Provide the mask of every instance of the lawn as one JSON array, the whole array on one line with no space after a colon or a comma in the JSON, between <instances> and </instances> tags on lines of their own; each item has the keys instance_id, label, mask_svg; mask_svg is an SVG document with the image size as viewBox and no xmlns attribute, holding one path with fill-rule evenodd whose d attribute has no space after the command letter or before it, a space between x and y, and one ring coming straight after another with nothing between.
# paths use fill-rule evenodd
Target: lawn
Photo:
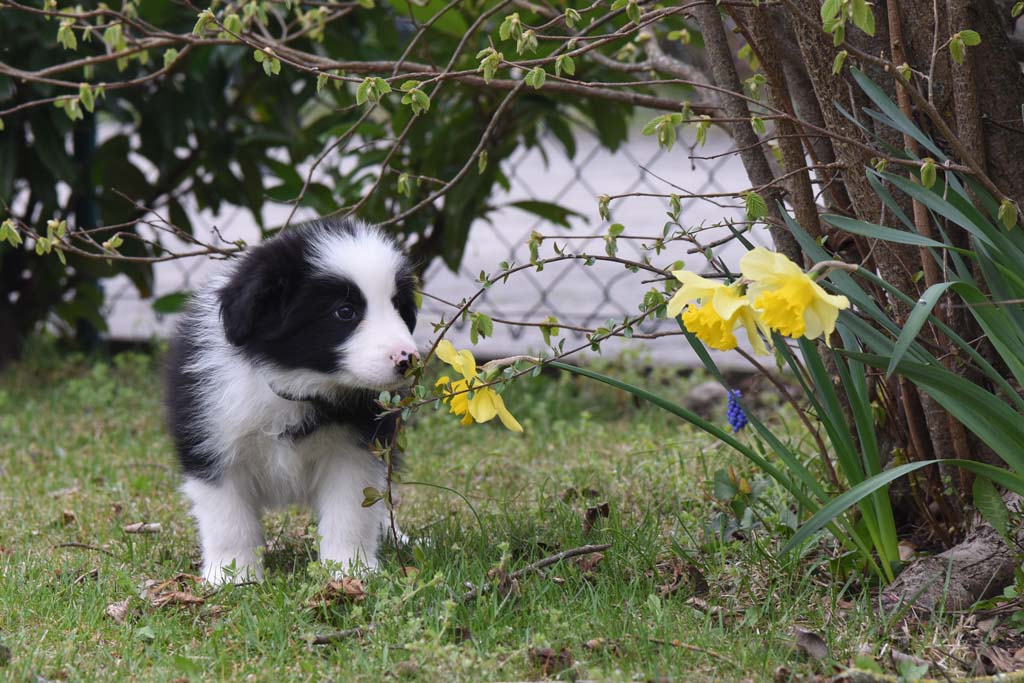
<instances>
[{"instance_id":1,"label":"lawn","mask_svg":"<svg viewBox=\"0 0 1024 683\"><path fill-rule=\"evenodd\" d=\"M546 678L613 680L786 680L833 673L859 655L875 656L890 671L890 647L948 665L963 618L949 615L922 626L880 614L872 587L841 577L823 553L780 563L776 550L795 520L785 498L728 450L670 416L584 379L546 375L511 387L504 397L527 431L520 438L494 425L463 427L448 413L421 410L408 434L402 503L396 517L412 542L402 550L386 547L382 569L346 594L329 594L326 576L315 561L315 531L307 514L295 509L268 517L267 577L263 583L212 590L179 575L195 574L199 552L161 415L158 364L148 355L122 354L104 361L62 357L44 343L29 358L0 377L0 677L12 680L171 680L502 681ZM806 437L790 410L774 404L773 391L747 389L782 438L800 444ZM625 363L614 372L679 398L698 380L660 371L644 375ZM534 561L587 544L609 544L609 548L508 578ZM751 484L756 498L747 508L734 484ZM126 533L136 522L159 525L157 533ZM482 597L466 600L466 593L482 585ZM725 425L725 403L713 415Z\"/></svg>"}]
</instances>

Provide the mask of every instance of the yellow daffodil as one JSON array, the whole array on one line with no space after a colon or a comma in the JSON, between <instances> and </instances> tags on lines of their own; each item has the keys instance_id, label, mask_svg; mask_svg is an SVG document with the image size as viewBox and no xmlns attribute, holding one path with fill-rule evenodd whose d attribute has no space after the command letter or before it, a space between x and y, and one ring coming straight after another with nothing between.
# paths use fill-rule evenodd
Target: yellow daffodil
<instances>
[{"instance_id":1,"label":"yellow daffodil","mask_svg":"<svg viewBox=\"0 0 1024 683\"><path fill-rule=\"evenodd\" d=\"M435 386L446 386L444 402L449 403L451 413L462 416L461 424L468 425L475 421L481 423L487 422L497 416L505 427L514 432L522 432L523 428L506 407L500 395L489 386L479 386L476 362L471 350L457 350L449 340L443 340L437 345L436 352L437 357L462 375L462 379L452 380L446 376L440 378Z\"/></svg>"},{"instance_id":2,"label":"yellow daffodil","mask_svg":"<svg viewBox=\"0 0 1024 683\"><path fill-rule=\"evenodd\" d=\"M826 342L834 330L839 311L849 308L849 301L845 296L829 294L799 267L784 255L759 247L750 251L741 258L740 267L744 278L750 281L748 296L754 307L761 315L761 321L770 328L787 337L815 339L824 334Z\"/></svg>"},{"instance_id":3,"label":"yellow daffodil","mask_svg":"<svg viewBox=\"0 0 1024 683\"><path fill-rule=\"evenodd\" d=\"M687 271L679 270L672 273L682 284L667 304L667 311L670 317L676 317L688 303L698 299L700 305L690 304L682 315L682 321L687 330L696 335L709 347L720 350L730 350L736 348L738 343L733 331L739 326L744 327L755 353L762 355L769 353L758 331L759 323L758 315L743 295L739 284L725 284L713 281ZM762 325L762 329L767 335L767 331Z\"/></svg>"}]
</instances>

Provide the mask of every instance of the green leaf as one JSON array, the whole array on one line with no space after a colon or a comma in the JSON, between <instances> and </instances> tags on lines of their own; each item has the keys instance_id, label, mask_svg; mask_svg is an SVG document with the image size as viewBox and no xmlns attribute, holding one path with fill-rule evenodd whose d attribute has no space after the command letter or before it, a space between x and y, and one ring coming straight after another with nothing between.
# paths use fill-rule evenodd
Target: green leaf
<instances>
[{"instance_id":1,"label":"green leaf","mask_svg":"<svg viewBox=\"0 0 1024 683\"><path fill-rule=\"evenodd\" d=\"M556 59L555 66L555 70L556 76L560 76L562 71L571 76L575 74L575 63L572 57L568 55L561 55Z\"/></svg>"},{"instance_id":2,"label":"green leaf","mask_svg":"<svg viewBox=\"0 0 1024 683\"><path fill-rule=\"evenodd\" d=\"M731 478L727 469L720 469L715 472L713 484L715 498L720 501L730 501L735 498L738 492L738 488Z\"/></svg>"},{"instance_id":3,"label":"green leaf","mask_svg":"<svg viewBox=\"0 0 1024 683\"><path fill-rule=\"evenodd\" d=\"M79 87L79 99L85 109L91 113L94 111L95 100L93 92L88 83L82 82Z\"/></svg>"},{"instance_id":4,"label":"green leaf","mask_svg":"<svg viewBox=\"0 0 1024 683\"><path fill-rule=\"evenodd\" d=\"M1008 538L1009 522L1009 511L1003 498L995 487L991 480L986 477L980 476L974 479L972 490L974 505L983 518L1005 538Z\"/></svg>"},{"instance_id":5,"label":"green leaf","mask_svg":"<svg viewBox=\"0 0 1024 683\"><path fill-rule=\"evenodd\" d=\"M508 205L541 217L555 225L565 228L572 228L568 218L587 219L584 215L576 211L551 202L536 200L524 200L509 203Z\"/></svg>"},{"instance_id":6,"label":"green leaf","mask_svg":"<svg viewBox=\"0 0 1024 683\"><path fill-rule=\"evenodd\" d=\"M635 0L629 0L626 6L626 16L635 24L640 24L643 12L643 11L639 5Z\"/></svg>"},{"instance_id":7,"label":"green leaf","mask_svg":"<svg viewBox=\"0 0 1024 683\"><path fill-rule=\"evenodd\" d=\"M384 494L380 491L373 487L365 487L363 490L364 499L361 504L362 507L367 508L372 506L384 498Z\"/></svg>"},{"instance_id":8,"label":"green leaf","mask_svg":"<svg viewBox=\"0 0 1024 683\"><path fill-rule=\"evenodd\" d=\"M6 242L15 248L21 245L23 241L12 219L7 219L0 224L0 243Z\"/></svg>"},{"instance_id":9,"label":"green leaf","mask_svg":"<svg viewBox=\"0 0 1024 683\"><path fill-rule=\"evenodd\" d=\"M1013 5L1011 9L1011 17L1016 18L1020 16L1024 11L1024 0L1020 0Z\"/></svg>"},{"instance_id":10,"label":"green leaf","mask_svg":"<svg viewBox=\"0 0 1024 683\"><path fill-rule=\"evenodd\" d=\"M499 40L506 41L514 36L518 39L522 32L522 27L519 15L518 13L514 13L504 18L499 28Z\"/></svg>"},{"instance_id":11,"label":"green leaf","mask_svg":"<svg viewBox=\"0 0 1024 683\"><path fill-rule=\"evenodd\" d=\"M897 368L912 343L929 317L935 305L944 293L952 286L955 282L941 282L933 285L926 290L910 313L893 349L890 361L886 371L886 378L890 377Z\"/></svg>"},{"instance_id":12,"label":"green leaf","mask_svg":"<svg viewBox=\"0 0 1024 683\"><path fill-rule=\"evenodd\" d=\"M180 312L184 309L192 293L188 291L179 291L164 295L154 300L151 305L154 312L160 314L172 314Z\"/></svg>"},{"instance_id":13,"label":"green leaf","mask_svg":"<svg viewBox=\"0 0 1024 683\"><path fill-rule=\"evenodd\" d=\"M864 0L852 0L853 19L855 26L865 33L872 36L875 34L875 22L873 12L869 3Z\"/></svg>"},{"instance_id":14,"label":"green leaf","mask_svg":"<svg viewBox=\"0 0 1024 683\"><path fill-rule=\"evenodd\" d=\"M179 55L179 51L173 48L168 48L163 55L163 64L165 69L169 68L177 59Z\"/></svg>"},{"instance_id":15,"label":"green leaf","mask_svg":"<svg viewBox=\"0 0 1024 683\"><path fill-rule=\"evenodd\" d=\"M959 37L963 40L964 44L971 47L979 45L981 42L981 35L976 31L967 29L959 32Z\"/></svg>"},{"instance_id":16,"label":"green leaf","mask_svg":"<svg viewBox=\"0 0 1024 683\"><path fill-rule=\"evenodd\" d=\"M934 160L930 157L926 157L922 160L923 163L920 169L920 177L922 186L929 189L935 185L937 175Z\"/></svg>"},{"instance_id":17,"label":"green leaf","mask_svg":"<svg viewBox=\"0 0 1024 683\"><path fill-rule=\"evenodd\" d=\"M842 70L844 63L848 56L848 52L845 50L841 50L836 56L833 63L832 71L833 75L838 75Z\"/></svg>"},{"instance_id":18,"label":"green leaf","mask_svg":"<svg viewBox=\"0 0 1024 683\"><path fill-rule=\"evenodd\" d=\"M525 79L527 84L538 90L544 85L546 78L546 71L541 67L534 67L527 75Z\"/></svg>"},{"instance_id":19,"label":"green leaf","mask_svg":"<svg viewBox=\"0 0 1024 683\"><path fill-rule=\"evenodd\" d=\"M751 124L752 128L756 134L760 135L764 135L766 132L766 127L764 121L759 117L755 116L751 118Z\"/></svg>"},{"instance_id":20,"label":"green leaf","mask_svg":"<svg viewBox=\"0 0 1024 683\"><path fill-rule=\"evenodd\" d=\"M936 363L926 364L904 360L898 364L897 372L921 388L987 445L1016 472L1024 472L1024 424L1019 413L988 391L969 380L959 376ZM883 356L857 353L846 351L845 355L875 367L886 368L889 359ZM985 410L979 410L978 406L984 406Z\"/></svg>"},{"instance_id":21,"label":"green leaf","mask_svg":"<svg viewBox=\"0 0 1024 683\"><path fill-rule=\"evenodd\" d=\"M958 64L963 64L966 57L966 49L965 44L960 34L954 34L949 43L949 49L952 59Z\"/></svg>"},{"instance_id":22,"label":"green leaf","mask_svg":"<svg viewBox=\"0 0 1024 683\"><path fill-rule=\"evenodd\" d=\"M813 535L834 521L842 514L868 496L899 478L934 462L935 461L921 461L897 466L865 480L832 499L808 520L781 549L779 554L784 556L800 546Z\"/></svg>"},{"instance_id":23,"label":"green leaf","mask_svg":"<svg viewBox=\"0 0 1024 683\"><path fill-rule=\"evenodd\" d=\"M997 217L1006 229L1011 229L1017 225L1018 217L1018 210L1016 204L1007 197L1001 203L998 210ZM2 130L2 125L0 125L0 130Z\"/></svg>"},{"instance_id":24,"label":"green leaf","mask_svg":"<svg viewBox=\"0 0 1024 683\"><path fill-rule=\"evenodd\" d=\"M697 125L696 136L696 142L698 146L702 147L705 145L707 137L707 131L711 123L710 118L706 115L700 115L700 120Z\"/></svg>"},{"instance_id":25,"label":"green leaf","mask_svg":"<svg viewBox=\"0 0 1024 683\"><path fill-rule=\"evenodd\" d=\"M905 244L924 247L937 248L949 248L950 245L925 237L917 233L880 226L844 216L829 214L823 214L822 219L833 226L850 233L901 244Z\"/></svg>"},{"instance_id":26,"label":"green leaf","mask_svg":"<svg viewBox=\"0 0 1024 683\"><path fill-rule=\"evenodd\" d=\"M746 215L749 220L754 221L764 218L768 215L768 211L766 203L763 197L759 193L752 191L744 193L744 199Z\"/></svg>"},{"instance_id":27,"label":"green leaf","mask_svg":"<svg viewBox=\"0 0 1024 683\"><path fill-rule=\"evenodd\" d=\"M836 18L839 12L841 5L841 0L826 0L823 4L820 10L820 16L823 22L828 22Z\"/></svg>"},{"instance_id":28,"label":"green leaf","mask_svg":"<svg viewBox=\"0 0 1024 683\"><path fill-rule=\"evenodd\" d=\"M199 15L192 31L193 35L200 36L203 32L207 25L214 21L214 15L211 10L207 9L199 13Z\"/></svg>"}]
</instances>

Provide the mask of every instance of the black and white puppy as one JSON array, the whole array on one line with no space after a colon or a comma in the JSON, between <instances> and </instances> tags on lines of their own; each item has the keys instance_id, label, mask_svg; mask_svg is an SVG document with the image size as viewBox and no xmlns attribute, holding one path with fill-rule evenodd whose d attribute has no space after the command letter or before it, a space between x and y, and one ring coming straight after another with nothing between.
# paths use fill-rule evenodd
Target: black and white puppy
<instances>
[{"instance_id":1,"label":"black and white puppy","mask_svg":"<svg viewBox=\"0 0 1024 683\"><path fill-rule=\"evenodd\" d=\"M193 297L170 344L166 380L168 421L184 473L183 493L190 499L202 548L204 577L212 583L261 578L262 511L291 504L307 505L317 515L321 562L375 569L378 544L388 514L383 504L362 508L364 487L383 488L386 470L369 445L394 435L395 419L380 416L374 402L380 391L399 387L416 351L412 335L416 319L413 272L404 254L378 229L353 222L319 221L292 228L251 249Z\"/></svg>"}]
</instances>

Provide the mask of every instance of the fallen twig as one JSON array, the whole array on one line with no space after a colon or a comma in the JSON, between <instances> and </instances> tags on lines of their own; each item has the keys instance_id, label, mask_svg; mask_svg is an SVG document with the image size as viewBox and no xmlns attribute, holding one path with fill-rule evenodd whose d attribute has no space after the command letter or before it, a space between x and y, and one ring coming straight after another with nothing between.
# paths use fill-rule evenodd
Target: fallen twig
<instances>
[{"instance_id":1,"label":"fallen twig","mask_svg":"<svg viewBox=\"0 0 1024 683\"><path fill-rule=\"evenodd\" d=\"M666 640L653 637L647 637L649 642L657 644L663 644L711 656L724 662L732 666L737 669L741 669L740 665L734 660L714 650L700 646L684 643L678 640Z\"/></svg>"},{"instance_id":2,"label":"fallen twig","mask_svg":"<svg viewBox=\"0 0 1024 683\"><path fill-rule=\"evenodd\" d=\"M309 640L310 644L315 645L325 645L346 640L353 637L361 638L367 631L372 629L372 625L368 627L357 627L329 633L312 636Z\"/></svg>"},{"instance_id":3,"label":"fallen twig","mask_svg":"<svg viewBox=\"0 0 1024 683\"><path fill-rule=\"evenodd\" d=\"M527 574L576 556L584 555L604 551L611 547L611 544L591 544L560 552L542 559L512 573L506 576L506 581L513 581ZM471 589L462 598L463 602L467 602L485 593L492 588L494 584L484 584L480 587Z\"/></svg>"},{"instance_id":4,"label":"fallen twig","mask_svg":"<svg viewBox=\"0 0 1024 683\"><path fill-rule=\"evenodd\" d=\"M73 548L94 551L103 553L111 557L116 557L113 553L103 548L86 544L74 542L68 542L55 545L54 548Z\"/></svg>"}]
</instances>

